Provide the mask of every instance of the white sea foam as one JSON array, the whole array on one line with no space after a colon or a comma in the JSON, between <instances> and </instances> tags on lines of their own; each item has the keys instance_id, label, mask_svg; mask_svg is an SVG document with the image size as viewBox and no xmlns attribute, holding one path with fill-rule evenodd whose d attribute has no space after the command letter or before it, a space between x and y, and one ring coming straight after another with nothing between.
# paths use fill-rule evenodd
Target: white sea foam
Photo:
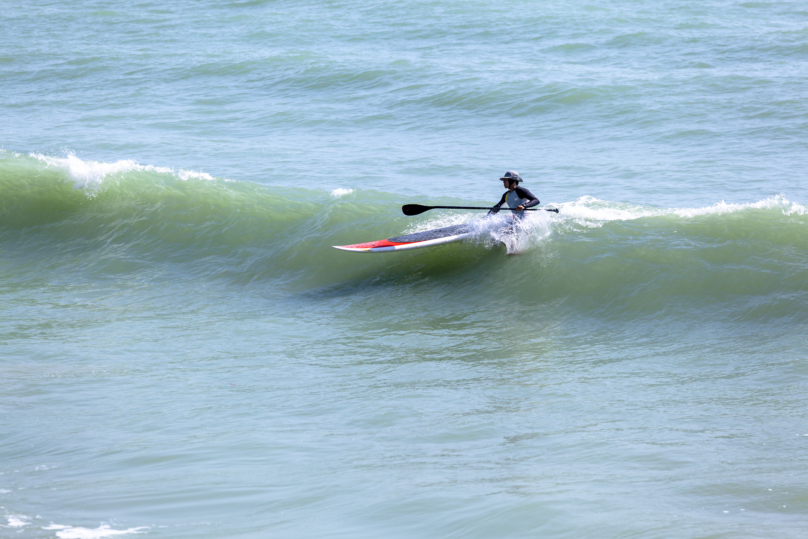
<instances>
[{"instance_id":1,"label":"white sea foam","mask_svg":"<svg viewBox=\"0 0 808 539\"><path fill-rule=\"evenodd\" d=\"M513 236L512 220L509 212L504 211L493 217L485 219L478 213L452 213L440 214L427 220L410 226L402 235L414 233L468 223L472 228L474 241L490 248L505 243L510 251L524 251L539 242L550 234L552 222L551 214L543 212L530 213L523 219L515 224L516 234Z\"/></svg>"},{"instance_id":2,"label":"white sea foam","mask_svg":"<svg viewBox=\"0 0 808 539\"><path fill-rule=\"evenodd\" d=\"M607 222L616 221L632 220L649 217L673 215L684 218L690 218L714 214L718 215L753 209L781 209L784 215L806 215L806 206L790 201L782 195L775 195L754 203L738 204L727 203L722 201L710 206L698 208L661 208L603 201L590 196L584 196L572 202L550 205L560 209L559 216L566 220L572 220L581 225L589 227L598 227Z\"/></svg>"},{"instance_id":3,"label":"white sea foam","mask_svg":"<svg viewBox=\"0 0 808 539\"><path fill-rule=\"evenodd\" d=\"M6 516L8 523L8 527L22 527L28 525L28 517L21 515L8 515Z\"/></svg>"},{"instance_id":4,"label":"white sea foam","mask_svg":"<svg viewBox=\"0 0 808 539\"><path fill-rule=\"evenodd\" d=\"M54 524L42 529L49 530L58 530L55 535L61 539L98 539L120 535L133 534L138 534L142 530L149 529L145 527L130 528L125 530L116 530L107 525L102 525L95 529Z\"/></svg>"},{"instance_id":5,"label":"white sea foam","mask_svg":"<svg viewBox=\"0 0 808 539\"><path fill-rule=\"evenodd\" d=\"M349 194L353 192L353 189L337 188L330 192L331 196L336 197L341 197Z\"/></svg>"},{"instance_id":6,"label":"white sea foam","mask_svg":"<svg viewBox=\"0 0 808 539\"><path fill-rule=\"evenodd\" d=\"M509 254L523 252L540 243L551 234L555 213L540 212L526 213L524 218L520 220L515 220L509 215L499 215L498 220L498 226L489 230L486 239L487 243L491 246L495 246L501 243L505 245Z\"/></svg>"},{"instance_id":7,"label":"white sea foam","mask_svg":"<svg viewBox=\"0 0 808 539\"><path fill-rule=\"evenodd\" d=\"M210 180L215 179L209 174L202 172L184 170L180 170L177 174L180 179L184 181L192 178L197 179Z\"/></svg>"},{"instance_id":8,"label":"white sea foam","mask_svg":"<svg viewBox=\"0 0 808 539\"><path fill-rule=\"evenodd\" d=\"M790 201L782 195L776 195L754 203L740 204L728 204L724 201L705 208L685 208L672 210L676 215L688 218L702 215L731 213L744 210L753 209L781 209L784 215L793 215L791 214L804 215L806 212L806 207L795 202Z\"/></svg>"},{"instance_id":9,"label":"white sea foam","mask_svg":"<svg viewBox=\"0 0 808 539\"><path fill-rule=\"evenodd\" d=\"M64 158L41 155L33 152L30 156L44 163L49 167L65 169L74 184L74 188L91 190L99 188L106 178L132 171L140 171L170 174L184 181L192 178L208 180L214 180L212 176L206 173L181 169L177 172L173 168L150 165L141 165L130 159L109 163L81 159L71 153Z\"/></svg>"},{"instance_id":10,"label":"white sea foam","mask_svg":"<svg viewBox=\"0 0 808 539\"><path fill-rule=\"evenodd\" d=\"M635 205L608 202L589 196L584 196L572 202L550 205L560 210L559 215L566 219L572 219L586 226L598 226L599 223L617 220L630 220L659 214L664 210L658 210Z\"/></svg>"}]
</instances>

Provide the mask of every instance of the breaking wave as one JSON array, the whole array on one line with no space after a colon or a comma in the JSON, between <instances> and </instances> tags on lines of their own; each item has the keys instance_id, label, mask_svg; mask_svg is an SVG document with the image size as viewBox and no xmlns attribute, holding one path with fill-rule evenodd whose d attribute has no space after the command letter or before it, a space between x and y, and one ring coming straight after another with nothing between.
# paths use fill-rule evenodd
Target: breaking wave
<instances>
[{"instance_id":1,"label":"breaking wave","mask_svg":"<svg viewBox=\"0 0 808 539\"><path fill-rule=\"evenodd\" d=\"M519 257L504 257L501 233L504 216L482 221L481 213L432 211L415 218L403 216L399 207L407 201L393 194L345 189L305 191L307 205L299 208L300 191L217 178L204 173L135 163L131 159L108 163L81 160L73 154L63 158L5 153L0 160L0 246L10 264L31 264L39 272L69 272L77 278L115 278L135 274L158 278L211 279L234 283L274 283L299 291L380 282L395 286L417 274L450 282L457 291L486 287L486 293L513 294L538 301L567 301L572 297L601 307L619 297L636 299L659 310L674 301L722 301L729 297L744 298L751 308L785 298L801 313L808 288L808 220L805 206L780 195L743 205L721 201L706 207L666 208L601 200L589 196L546 204L561 211L557 214L540 211L529 215L519 226ZM374 240L466 222L475 222L479 233L470 241L412 252L366 255L333 250L330 246ZM448 204L485 202L436 199L426 203ZM507 271L507 284L499 277Z\"/></svg>"}]
</instances>

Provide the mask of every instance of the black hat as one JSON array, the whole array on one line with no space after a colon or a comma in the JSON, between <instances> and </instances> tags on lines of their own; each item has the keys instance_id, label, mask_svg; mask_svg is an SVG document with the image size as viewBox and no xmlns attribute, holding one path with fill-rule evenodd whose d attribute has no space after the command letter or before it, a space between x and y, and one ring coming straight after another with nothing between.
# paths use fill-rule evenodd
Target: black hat
<instances>
[{"instance_id":1,"label":"black hat","mask_svg":"<svg viewBox=\"0 0 808 539\"><path fill-rule=\"evenodd\" d=\"M501 180L517 181L517 184L523 181L522 179L516 171L507 171L500 179Z\"/></svg>"}]
</instances>

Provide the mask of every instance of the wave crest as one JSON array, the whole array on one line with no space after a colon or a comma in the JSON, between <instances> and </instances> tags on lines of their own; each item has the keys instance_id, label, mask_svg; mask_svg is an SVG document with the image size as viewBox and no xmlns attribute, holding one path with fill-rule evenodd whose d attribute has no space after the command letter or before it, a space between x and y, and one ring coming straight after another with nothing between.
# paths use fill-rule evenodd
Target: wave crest
<instances>
[{"instance_id":1,"label":"wave crest","mask_svg":"<svg viewBox=\"0 0 808 539\"><path fill-rule=\"evenodd\" d=\"M64 158L49 156L37 153L30 153L30 157L34 158L43 163L48 167L53 167L65 170L73 182L74 189L84 189L91 193L97 191L108 177L121 176L128 172L139 171L161 174L170 174L182 180L187 180L193 178L198 179L213 180L212 176L207 173L181 169L176 171L172 168L149 165L141 165L130 159L120 160L113 163L108 163L81 159L71 152Z\"/></svg>"},{"instance_id":2,"label":"wave crest","mask_svg":"<svg viewBox=\"0 0 808 539\"><path fill-rule=\"evenodd\" d=\"M738 204L721 201L710 206L698 208L659 208L626 203L604 201L591 196L584 196L572 202L555 204L551 203L549 205L560 209L560 216L565 219L571 219L583 226L592 227L599 227L608 222L632 220L650 217L671 216L677 216L683 218L690 218L709 215L720 215L755 209L759 210L780 209L784 215L806 215L806 209L804 205L789 200L782 194L778 194L756 202Z\"/></svg>"}]
</instances>

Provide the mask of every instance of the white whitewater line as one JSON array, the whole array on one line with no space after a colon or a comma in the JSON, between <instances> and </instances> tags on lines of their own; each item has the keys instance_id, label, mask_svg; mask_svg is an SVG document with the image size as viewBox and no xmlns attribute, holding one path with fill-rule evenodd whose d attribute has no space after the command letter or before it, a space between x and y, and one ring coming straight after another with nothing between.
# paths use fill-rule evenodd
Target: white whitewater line
<instances>
[{"instance_id":1,"label":"white whitewater line","mask_svg":"<svg viewBox=\"0 0 808 539\"><path fill-rule=\"evenodd\" d=\"M782 195L775 195L754 203L733 204L723 201L703 208L657 208L621 203L616 203L600 200L590 196L584 196L575 201L551 205L560 209L559 217L563 219L572 219L584 226L593 227L600 227L606 222L615 221L634 220L646 217L654 217L672 215L684 218L690 218L707 215L719 215L752 209L782 209L783 215L805 215L807 210L805 206L795 202L790 201Z\"/></svg>"},{"instance_id":2,"label":"white whitewater line","mask_svg":"<svg viewBox=\"0 0 808 539\"><path fill-rule=\"evenodd\" d=\"M352 193L353 189L338 188L333 190L332 190L330 194L331 196L336 198L344 196Z\"/></svg>"},{"instance_id":3,"label":"white whitewater line","mask_svg":"<svg viewBox=\"0 0 808 539\"><path fill-rule=\"evenodd\" d=\"M687 218L702 215L731 213L748 209L773 209L778 208L782 209L784 215L793 215L791 214L805 215L806 211L806 207L795 202L791 202L782 195L776 195L754 203L740 204L728 204L722 200L721 202L705 208L698 208L690 209L686 208L673 210L676 215Z\"/></svg>"},{"instance_id":4,"label":"white whitewater line","mask_svg":"<svg viewBox=\"0 0 808 539\"><path fill-rule=\"evenodd\" d=\"M153 172L172 175L183 181L193 178L207 180L214 180L212 176L206 173L181 169L177 172L173 168L150 165L141 165L130 159L117 161L113 163L98 162L90 160L86 161L76 157L74 153L69 153L66 158L51 157L36 153L31 153L30 156L46 164L46 166L66 169L74 184L74 189L89 189L98 188L108 176L113 176L132 171L138 171Z\"/></svg>"},{"instance_id":5,"label":"white whitewater line","mask_svg":"<svg viewBox=\"0 0 808 539\"><path fill-rule=\"evenodd\" d=\"M183 170L182 169L178 172L178 176L181 180L185 181L192 178L198 179L209 180L214 180L214 177L209 174L202 172Z\"/></svg>"},{"instance_id":6,"label":"white whitewater line","mask_svg":"<svg viewBox=\"0 0 808 539\"><path fill-rule=\"evenodd\" d=\"M58 530L55 535L61 539L99 539L118 535L137 534L142 530L148 529L148 527L141 527L131 528L124 530L116 530L107 525L102 525L95 529L68 526L53 524L42 529L47 530Z\"/></svg>"}]
</instances>

